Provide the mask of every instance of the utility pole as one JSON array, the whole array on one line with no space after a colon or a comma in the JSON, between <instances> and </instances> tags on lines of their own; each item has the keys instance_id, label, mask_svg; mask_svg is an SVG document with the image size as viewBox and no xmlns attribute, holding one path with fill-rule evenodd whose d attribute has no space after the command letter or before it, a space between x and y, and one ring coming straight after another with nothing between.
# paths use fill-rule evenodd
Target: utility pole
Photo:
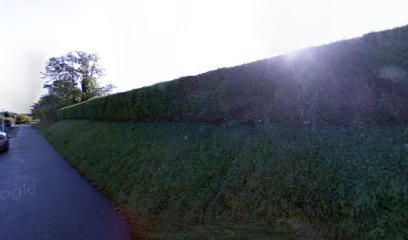
<instances>
[{"instance_id":1,"label":"utility pole","mask_svg":"<svg viewBox=\"0 0 408 240\"><path fill-rule=\"evenodd\" d=\"M4 118L1 114L0 116L0 132L3 132L4 130Z\"/></svg>"},{"instance_id":2,"label":"utility pole","mask_svg":"<svg viewBox=\"0 0 408 240\"><path fill-rule=\"evenodd\" d=\"M1 109L0 114L0 132L4 132L5 130L5 118L3 114L5 111L4 109Z\"/></svg>"}]
</instances>

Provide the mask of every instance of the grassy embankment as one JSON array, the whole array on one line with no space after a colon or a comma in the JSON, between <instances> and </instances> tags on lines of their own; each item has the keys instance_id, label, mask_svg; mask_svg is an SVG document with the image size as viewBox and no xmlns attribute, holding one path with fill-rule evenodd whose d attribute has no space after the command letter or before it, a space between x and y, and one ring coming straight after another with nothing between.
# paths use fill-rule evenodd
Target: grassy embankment
<instances>
[{"instance_id":1,"label":"grassy embankment","mask_svg":"<svg viewBox=\"0 0 408 240\"><path fill-rule=\"evenodd\" d=\"M286 225L297 221L310 223L329 239L404 239L408 234L408 193L407 188L408 166L408 149L404 146L408 141L408 127L363 126L357 127L286 127L270 125L248 126L238 124L222 125L175 123L114 123L83 120L66 120L47 127L42 127L41 131L62 155L74 165L84 176L92 181L122 209L137 229L145 231L163 228L174 229L168 226L225 225L218 237L231 234L244 239L259 237L264 239L278 234L281 239L294 239L293 233L288 233ZM252 235L233 227L252 223L259 223L270 227L252 228ZM168 232L162 236L181 238L180 232L173 235ZM276 233L276 226L286 229ZM200 235L206 238L210 235Z\"/></svg>"}]
</instances>

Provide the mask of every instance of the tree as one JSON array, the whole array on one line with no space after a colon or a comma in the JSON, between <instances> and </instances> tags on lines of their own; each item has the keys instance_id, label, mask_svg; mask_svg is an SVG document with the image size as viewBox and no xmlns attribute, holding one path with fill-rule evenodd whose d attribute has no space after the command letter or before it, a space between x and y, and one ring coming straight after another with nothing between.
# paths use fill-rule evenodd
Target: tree
<instances>
[{"instance_id":1,"label":"tree","mask_svg":"<svg viewBox=\"0 0 408 240\"><path fill-rule=\"evenodd\" d=\"M76 102L84 101L96 96L106 95L113 89L113 85L100 86L97 80L104 75L104 69L99 66L99 57L95 54L90 54L85 52L81 52L71 52L63 56L56 58L51 58L47 63L45 70L43 74L43 78L46 79L48 84L44 85L44 87L52 91L63 91L64 96L72 98L68 100Z\"/></svg>"},{"instance_id":2,"label":"tree","mask_svg":"<svg viewBox=\"0 0 408 240\"><path fill-rule=\"evenodd\" d=\"M115 86L110 84L105 86L100 86L97 80L104 75L104 70L99 63L99 57L95 54L91 54L84 52L71 52L63 56L50 58L46 64L45 71L41 73L45 83L43 87L48 90L47 94L41 97L39 101L32 106L32 111L35 116L41 119L45 119L49 121L56 121L56 111L60 108L88 100L93 97L101 96L109 94Z\"/></svg>"}]
</instances>

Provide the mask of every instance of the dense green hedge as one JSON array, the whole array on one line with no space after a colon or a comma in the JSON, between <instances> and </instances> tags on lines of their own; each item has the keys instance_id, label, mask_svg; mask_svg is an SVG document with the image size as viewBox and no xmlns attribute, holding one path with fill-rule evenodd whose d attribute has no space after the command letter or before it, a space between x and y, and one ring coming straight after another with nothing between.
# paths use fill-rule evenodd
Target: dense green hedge
<instances>
[{"instance_id":1,"label":"dense green hedge","mask_svg":"<svg viewBox=\"0 0 408 240\"><path fill-rule=\"evenodd\" d=\"M339 42L319 47L303 50L296 54L271 58L231 68L223 68L196 76L184 77L173 81L160 83L152 86L95 99L59 110L59 119L91 119L115 121L168 121L191 122L208 122L217 123L229 121L239 121L253 124L258 122L313 123L346 124L356 122L383 123L408 123L408 26L387 31L368 34L360 38Z\"/></svg>"}]
</instances>

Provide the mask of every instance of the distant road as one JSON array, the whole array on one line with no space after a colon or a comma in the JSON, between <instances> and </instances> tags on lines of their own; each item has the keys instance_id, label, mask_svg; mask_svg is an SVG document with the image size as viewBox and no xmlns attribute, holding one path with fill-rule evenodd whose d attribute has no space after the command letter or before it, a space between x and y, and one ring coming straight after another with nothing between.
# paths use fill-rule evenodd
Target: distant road
<instances>
[{"instance_id":1,"label":"distant road","mask_svg":"<svg viewBox=\"0 0 408 240\"><path fill-rule=\"evenodd\" d=\"M79 173L60 157L41 135L30 126L21 126L15 137L10 139L10 148L8 153L0 153L0 240L18 239L25 240L47 239L58 240L73 240L80 239L111 240L131 239L128 224L117 213L111 203L105 196L98 192L85 180L81 177Z\"/></svg>"}]
</instances>

